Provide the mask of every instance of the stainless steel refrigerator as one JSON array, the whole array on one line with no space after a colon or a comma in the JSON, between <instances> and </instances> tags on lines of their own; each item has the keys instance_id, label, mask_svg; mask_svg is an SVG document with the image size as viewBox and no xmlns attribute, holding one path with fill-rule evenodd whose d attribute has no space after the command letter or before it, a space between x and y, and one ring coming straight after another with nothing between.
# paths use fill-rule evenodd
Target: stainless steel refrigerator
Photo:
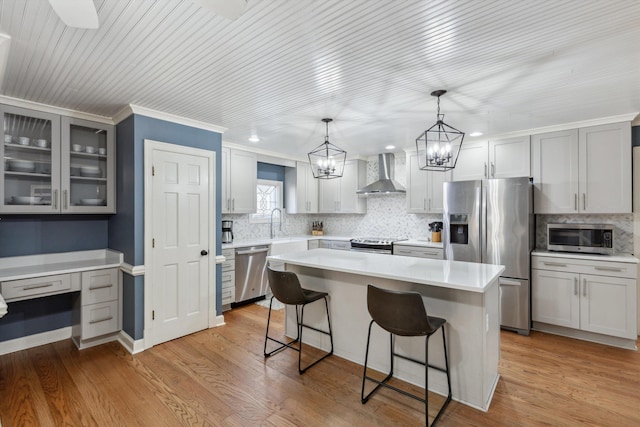
<instances>
[{"instance_id":1,"label":"stainless steel refrigerator","mask_svg":"<svg viewBox=\"0 0 640 427\"><path fill-rule=\"evenodd\" d=\"M444 183L443 247L445 259L504 265L505 271L499 280L500 286L500 314L501 326L524 335L529 335L531 325L530 276L530 255L535 243L532 182L529 177L517 178L493 179L470 181L448 182Z\"/></svg>"}]
</instances>

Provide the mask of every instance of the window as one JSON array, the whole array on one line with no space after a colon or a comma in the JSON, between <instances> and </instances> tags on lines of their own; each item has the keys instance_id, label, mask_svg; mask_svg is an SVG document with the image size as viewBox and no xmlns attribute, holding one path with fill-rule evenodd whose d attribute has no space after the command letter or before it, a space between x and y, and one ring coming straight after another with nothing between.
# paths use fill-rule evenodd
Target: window
<instances>
[{"instance_id":1,"label":"window","mask_svg":"<svg viewBox=\"0 0 640 427\"><path fill-rule=\"evenodd\" d=\"M283 183L279 181L258 179L257 184L257 209L256 213L250 215L250 223L269 223L271 219L271 214L274 208L283 208ZM276 213L276 215L281 215L281 213Z\"/></svg>"}]
</instances>

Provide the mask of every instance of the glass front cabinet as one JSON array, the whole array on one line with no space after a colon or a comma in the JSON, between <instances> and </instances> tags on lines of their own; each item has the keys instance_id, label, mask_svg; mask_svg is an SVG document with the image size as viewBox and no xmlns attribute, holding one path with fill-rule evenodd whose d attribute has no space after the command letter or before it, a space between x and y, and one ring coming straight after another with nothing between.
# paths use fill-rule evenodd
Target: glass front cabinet
<instances>
[{"instance_id":1,"label":"glass front cabinet","mask_svg":"<svg viewBox=\"0 0 640 427\"><path fill-rule=\"evenodd\" d=\"M115 213L115 143L113 126L54 114L0 104L0 112L3 118L1 154L3 161L0 177L0 213Z\"/></svg>"}]
</instances>

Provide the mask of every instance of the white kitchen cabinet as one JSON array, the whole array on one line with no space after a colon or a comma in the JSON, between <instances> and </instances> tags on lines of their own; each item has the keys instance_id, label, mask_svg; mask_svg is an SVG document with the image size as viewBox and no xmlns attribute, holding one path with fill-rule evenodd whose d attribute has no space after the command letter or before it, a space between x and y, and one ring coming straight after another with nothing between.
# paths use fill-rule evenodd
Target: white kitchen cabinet
<instances>
[{"instance_id":1,"label":"white kitchen cabinet","mask_svg":"<svg viewBox=\"0 0 640 427\"><path fill-rule=\"evenodd\" d=\"M413 246L414 245L405 245L394 243L393 246L393 255L397 255L404 256L424 258L433 259L443 259L443 249L441 248Z\"/></svg>"},{"instance_id":2,"label":"white kitchen cabinet","mask_svg":"<svg viewBox=\"0 0 640 427\"><path fill-rule=\"evenodd\" d=\"M222 213L255 213L257 208L256 185L257 187L257 154L245 151L232 149L223 147L221 160L222 188L221 194L222 206Z\"/></svg>"},{"instance_id":3,"label":"white kitchen cabinet","mask_svg":"<svg viewBox=\"0 0 640 427\"><path fill-rule=\"evenodd\" d=\"M532 260L532 317L534 328L551 332L567 332L562 330L548 329L547 324L586 332L633 340L637 339L637 321L636 292L637 264L633 263L610 262L594 258L579 258L539 256L533 255ZM593 339L593 337L568 334L577 338Z\"/></svg>"},{"instance_id":4,"label":"white kitchen cabinet","mask_svg":"<svg viewBox=\"0 0 640 427\"><path fill-rule=\"evenodd\" d=\"M0 213L115 213L115 149L114 126L11 106L0 105L0 113L3 119L1 153L4 160L0 168Z\"/></svg>"},{"instance_id":5,"label":"white kitchen cabinet","mask_svg":"<svg viewBox=\"0 0 640 427\"><path fill-rule=\"evenodd\" d=\"M530 136L526 136L495 140L463 143L457 163L453 173L453 181L460 181L494 178L502 178L530 176Z\"/></svg>"},{"instance_id":6,"label":"white kitchen cabinet","mask_svg":"<svg viewBox=\"0 0 640 427\"><path fill-rule=\"evenodd\" d=\"M290 214L305 213L318 213L318 180L314 178L309 163L305 162L296 162L296 168L291 168L287 167L285 171L285 190L286 212Z\"/></svg>"},{"instance_id":7,"label":"white kitchen cabinet","mask_svg":"<svg viewBox=\"0 0 640 427\"><path fill-rule=\"evenodd\" d=\"M82 289L80 294L75 296L72 314L73 319L72 334L73 340L80 349L102 343L105 337L117 333L121 328L119 272L119 268L109 268L82 272L81 285ZM96 338L100 341L95 342Z\"/></svg>"},{"instance_id":8,"label":"white kitchen cabinet","mask_svg":"<svg viewBox=\"0 0 640 427\"><path fill-rule=\"evenodd\" d=\"M221 301L222 309L224 311L231 309L230 304L235 302L235 250L232 248L222 249L222 255L226 258L222 265Z\"/></svg>"},{"instance_id":9,"label":"white kitchen cabinet","mask_svg":"<svg viewBox=\"0 0 640 427\"><path fill-rule=\"evenodd\" d=\"M580 213L631 213L631 130L629 122L625 122L536 135L532 135L532 168L534 187L535 213L553 214Z\"/></svg>"},{"instance_id":10,"label":"white kitchen cabinet","mask_svg":"<svg viewBox=\"0 0 640 427\"><path fill-rule=\"evenodd\" d=\"M321 239L318 246L319 248L339 250L343 250L350 251L351 249L351 242L348 240L339 240Z\"/></svg>"},{"instance_id":11,"label":"white kitchen cabinet","mask_svg":"<svg viewBox=\"0 0 640 427\"><path fill-rule=\"evenodd\" d=\"M366 198L358 195L356 191L360 188L364 187L366 183L366 162L361 160L349 160L345 162L343 177L339 178L319 180L319 213L366 213Z\"/></svg>"},{"instance_id":12,"label":"white kitchen cabinet","mask_svg":"<svg viewBox=\"0 0 640 427\"><path fill-rule=\"evenodd\" d=\"M407 153L407 192L406 197L408 213L443 213L443 183L447 181L451 180L451 172L429 171L420 170L418 164L418 158L416 153Z\"/></svg>"}]
</instances>

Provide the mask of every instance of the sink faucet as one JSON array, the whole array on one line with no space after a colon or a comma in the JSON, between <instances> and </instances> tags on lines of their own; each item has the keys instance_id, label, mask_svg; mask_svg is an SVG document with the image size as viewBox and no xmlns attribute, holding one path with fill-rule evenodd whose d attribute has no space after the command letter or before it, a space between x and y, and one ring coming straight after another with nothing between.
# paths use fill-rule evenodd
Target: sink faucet
<instances>
[{"instance_id":1,"label":"sink faucet","mask_svg":"<svg viewBox=\"0 0 640 427\"><path fill-rule=\"evenodd\" d=\"M280 208L274 208L271 213L270 224L270 238L272 239L274 238L273 221L273 216L276 211L278 211L280 215L279 216L279 230L282 231L282 212Z\"/></svg>"}]
</instances>

